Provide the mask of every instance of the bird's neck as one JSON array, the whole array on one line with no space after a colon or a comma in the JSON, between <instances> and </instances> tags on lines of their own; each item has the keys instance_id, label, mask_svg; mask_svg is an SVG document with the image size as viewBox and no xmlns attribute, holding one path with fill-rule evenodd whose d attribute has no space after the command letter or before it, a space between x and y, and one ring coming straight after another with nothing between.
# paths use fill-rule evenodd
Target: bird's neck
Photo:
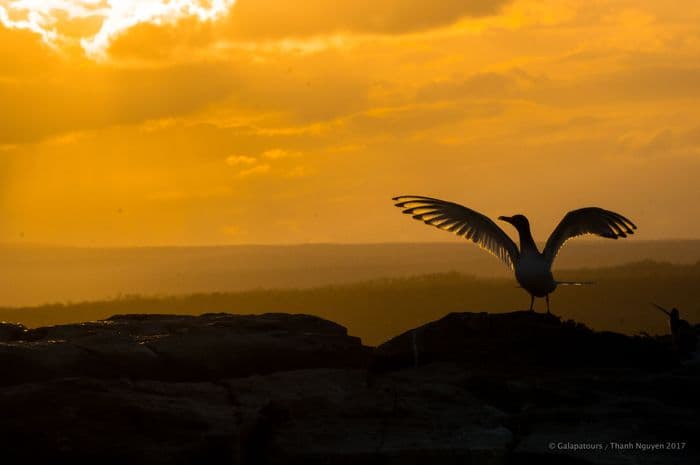
<instances>
[{"instance_id":1,"label":"bird's neck","mask_svg":"<svg viewBox=\"0 0 700 465\"><path fill-rule=\"evenodd\" d=\"M520 242L520 253L531 251L539 253L539 251L536 245L530 230L531 229L527 226L517 228L519 234Z\"/></svg>"}]
</instances>

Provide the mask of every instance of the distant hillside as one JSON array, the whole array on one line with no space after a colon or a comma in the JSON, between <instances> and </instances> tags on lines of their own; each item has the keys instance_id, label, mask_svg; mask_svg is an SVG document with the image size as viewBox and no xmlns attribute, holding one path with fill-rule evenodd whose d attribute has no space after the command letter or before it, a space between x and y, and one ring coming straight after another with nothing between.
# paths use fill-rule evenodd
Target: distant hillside
<instances>
[{"instance_id":1,"label":"distant hillside","mask_svg":"<svg viewBox=\"0 0 700 465\"><path fill-rule=\"evenodd\" d=\"M529 297L512 279L473 277L456 272L409 277L380 279L350 284L330 285L304 289L276 289L163 297L124 296L116 300L17 308L0 308L0 319L35 326L101 319L115 314L142 313L198 314L211 312L254 313L276 312L307 313L330 319L346 326L353 335L361 336L366 343L376 344L411 328L456 311L478 311L501 312L527 308ZM643 331L653 334L668 333L667 317L651 307L650 302L679 307L683 317L693 322L700 322L700 263L689 265L675 265L647 261L618 267L564 271L560 275L561 279L595 280L595 285L579 287L561 287L552 297L552 309L557 315L582 322L593 328L631 333ZM544 302L540 300L536 303L538 312L544 311Z\"/></svg>"},{"instance_id":2,"label":"distant hillside","mask_svg":"<svg viewBox=\"0 0 700 465\"><path fill-rule=\"evenodd\" d=\"M380 278L409 276L454 271L479 277L506 277L510 274L498 261L466 241L456 238L450 243L337 245L325 244L290 246L159 247L153 248L79 248L24 246L20 247L0 246L0 306L38 305L48 302L58 302L111 299L125 294L162 295L240 291L261 288L303 288L363 281ZM561 252L555 265L556 269L597 268L647 260L660 261L678 264L691 264L700 260L700 241L631 241L579 240L570 242Z\"/></svg>"}]
</instances>

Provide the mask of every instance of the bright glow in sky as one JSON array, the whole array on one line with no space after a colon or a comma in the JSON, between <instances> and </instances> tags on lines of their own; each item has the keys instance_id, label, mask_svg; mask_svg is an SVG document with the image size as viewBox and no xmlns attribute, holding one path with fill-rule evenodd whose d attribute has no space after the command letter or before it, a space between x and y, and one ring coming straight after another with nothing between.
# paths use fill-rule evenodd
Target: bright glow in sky
<instances>
[{"instance_id":1,"label":"bright glow in sky","mask_svg":"<svg viewBox=\"0 0 700 465\"><path fill-rule=\"evenodd\" d=\"M48 44L55 45L59 41L68 39L66 32L61 25L70 24L70 20L91 19L99 23L99 29L94 33L85 32L86 36L80 37L80 43L88 55L95 56L101 55L109 45L113 37L140 23L152 23L158 25L174 23L183 18L195 17L202 21L214 20L227 12L236 0L0 0L0 22L7 27L11 27L31 30L40 34Z\"/></svg>"}]
</instances>

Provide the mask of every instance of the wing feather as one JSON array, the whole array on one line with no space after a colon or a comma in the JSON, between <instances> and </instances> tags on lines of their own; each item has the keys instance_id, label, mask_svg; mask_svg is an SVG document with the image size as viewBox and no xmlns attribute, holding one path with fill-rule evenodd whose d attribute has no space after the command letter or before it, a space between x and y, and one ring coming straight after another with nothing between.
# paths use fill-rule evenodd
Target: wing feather
<instances>
[{"instance_id":1,"label":"wing feather","mask_svg":"<svg viewBox=\"0 0 700 465\"><path fill-rule=\"evenodd\" d=\"M611 239L623 238L633 234L637 227L631 220L617 213L596 207L588 207L568 212L550 236L545 246L543 254L548 261L552 263L561 247L569 240L578 236L592 234Z\"/></svg>"},{"instance_id":2,"label":"wing feather","mask_svg":"<svg viewBox=\"0 0 700 465\"><path fill-rule=\"evenodd\" d=\"M430 225L456 234L472 241L498 258L512 269L519 255L517 245L505 232L489 218L482 214L458 204L428 197L408 195L393 198L397 207L401 208L403 213L410 215L415 219Z\"/></svg>"}]
</instances>

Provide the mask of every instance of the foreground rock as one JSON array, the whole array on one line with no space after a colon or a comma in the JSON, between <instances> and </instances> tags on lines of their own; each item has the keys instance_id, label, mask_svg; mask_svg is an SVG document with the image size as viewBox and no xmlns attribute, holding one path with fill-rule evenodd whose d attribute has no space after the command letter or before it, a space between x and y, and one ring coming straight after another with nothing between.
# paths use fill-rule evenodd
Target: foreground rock
<instances>
[{"instance_id":1,"label":"foreground rock","mask_svg":"<svg viewBox=\"0 0 700 465\"><path fill-rule=\"evenodd\" d=\"M472 370L481 369L492 372L499 369L526 373L552 371L563 372L597 368L619 368L662 369L674 366L680 361L669 343L650 337L632 337L610 332L595 332L581 324L571 321L562 321L554 315L523 311L503 314L477 313L452 313L439 320L414 329L396 337L378 347L372 365L372 372L382 372L439 361L456 363Z\"/></svg>"},{"instance_id":2,"label":"foreground rock","mask_svg":"<svg viewBox=\"0 0 700 465\"><path fill-rule=\"evenodd\" d=\"M132 340L149 344L170 338L180 343L162 344L155 359L166 364L167 369L148 364L157 376L138 369L120 377L87 375L8 383L0 389L0 452L3 464L28 463L117 464L422 464L700 464L697 440L700 435L700 374L694 365L680 365L666 345L654 339L595 333L584 327L538 315L517 313L498 315L458 313L397 338L378 348L369 374L367 350L335 324L310 317L289 315L176 317L118 317L102 322L43 329L22 338L41 335L35 342L7 342L8 347L64 341L90 340L86 332L109 347L105 326L122 327L111 334L127 348ZM575 354L571 366L557 368L558 354L542 363L536 356L555 339ZM202 369L187 369L195 380L174 382L165 375L176 367L171 360L207 365ZM683 444L683 448L668 450L616 449L613 444ZM626 354L606 361L592 343L599 341ZM233 345L228 331L240 336L241 352L222 350ZM519 331L543 339L529 347ZM521 351L503 359L512 344ZM281 363L274 360L271 347L277 347ZM568 337L592 352L577 350ZM193 351L189 358L183 354L189 346ZM89 350L96 351L100 346L94 341ZM423 330L423 339L412 336ZM63 354L46 350L43 355ZM225 352L233 361L223 361ZM237 359L244 353L248 362Z\"/></svg>"},{"instance_id":3,"label":"foreground rock","mask_svg":"<svg viewBox=\"0 0 700 465\"><path fill-rule=\"evenodd\" d=\"M3 412L1 443L5 463L146 464L250 464L273 463L313 464L342 463L471 463L504 463L513 434L503 425L504 414L457 386L438 381L423 373L406 376L393 375L372 388L366 387L364 370L297 370L216 383L169 383L154 381L110 381L79 378L13 386L0 391L0 408Z\"/></svg>"},{"instance_id":4,"label":"foreground rock","mask_svg":"<svg viewBox=\"0 0 700 465\"><path fill-rule=\"evenodd\" d=\"M348 336L345 327L314 316L281 314L248 315L206 314L201 316L137 315L116 316L103 321L25 330L5 330L6 342L0 345L0 364L4 371L0 383L5 384L78 376L101 378L128 378L179 381L192 381L263 374L283 370L313 368L364 367L371 351L358 338Z\"/></svg>"}]
</instances>

